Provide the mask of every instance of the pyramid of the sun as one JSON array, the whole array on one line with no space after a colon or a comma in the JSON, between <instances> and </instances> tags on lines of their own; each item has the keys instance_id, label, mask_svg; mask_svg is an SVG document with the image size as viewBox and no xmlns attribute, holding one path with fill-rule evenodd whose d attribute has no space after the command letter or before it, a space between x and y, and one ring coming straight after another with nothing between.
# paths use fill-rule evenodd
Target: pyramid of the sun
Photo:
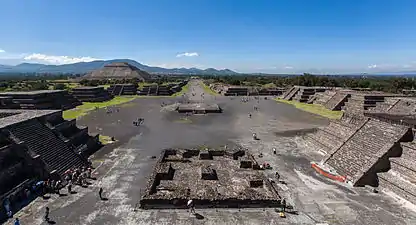
<instances>
[{"instance_id":1,"label":"pyramid of the sun","mask_svg":"<svg viewBox=\"0 0 416 225\"><path fill-rule=\"evenodd\" d=\"M150 79L150 74L146 72L141 70L136 67L125 62L116 62L106 65L102 68L91 72L83 77L83 79L131 79L136 78L142 81L144 81Z\"/></svg>"}]
</instances>

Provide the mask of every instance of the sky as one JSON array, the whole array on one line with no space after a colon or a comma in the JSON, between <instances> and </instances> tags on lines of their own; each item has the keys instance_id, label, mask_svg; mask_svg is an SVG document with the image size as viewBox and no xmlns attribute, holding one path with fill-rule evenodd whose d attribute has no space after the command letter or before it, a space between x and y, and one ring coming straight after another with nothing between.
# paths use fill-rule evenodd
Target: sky
<instances>
[{"instance_id":1,"label":"sky","mask_svg":"<svg viewBox=\"0 0 416 225\"><path fill-rule=\"evenodd\" d=\"M0 64L13 65L24 62L54 64L64 64L105 59L129 58L147 65L169 68L181 67L214 68L220 69L227 68L240 72L291 73L309 72L316 73L382 72L389 71L416 71L416 0L121 0L115 1L97 0L0 0Z\"/></svg>"}]
</instances>

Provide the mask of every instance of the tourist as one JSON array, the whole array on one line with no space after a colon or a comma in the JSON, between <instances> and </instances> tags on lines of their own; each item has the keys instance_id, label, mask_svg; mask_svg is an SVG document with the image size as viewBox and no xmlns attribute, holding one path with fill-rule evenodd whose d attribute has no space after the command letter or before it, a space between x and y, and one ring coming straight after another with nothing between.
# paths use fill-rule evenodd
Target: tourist
<instances>
[{"instance_id":1,"label":"tourist","mask_svg":"<svg viewBox=\"0 0 416 225\"><path fill-rule=\"evenodd\" d=\"M99 192L99 197L102 201L103 199L102 195L103 193L103 189L104 188L100 187Z\"/></svg>"},{"instance_id":2,"label":"tourist","mask_svg":"<svg viewBox=\"0 0 416 225\"><path fill-rule=\"evenodd\" d=\"M278 181L280 179L280 175L276 170L275 175Z\"/></svg>"},{"instance_id":3,"label":"tourist","mask_svg":"<svg viewBox=\"0 0 416 225\"><path fill-rule=\"evenodd\" d=\"M248 116L250 119L252 117L251 113L249 113Z\"/></svg>"},{"instance_id":4,"label":"tourist","mask_svg":"<svg viewBox=\"0 0 416 225\"><path fill-rule=\"evenodd\" d=\"M92 169L90 166L87 170L87 176L90 180L91 179Z\"/></svg>"},{"instance_id":5,"label":"tourist","mask_svg":"<svg viewBox=\"0 0 416 225\"><path fill-rule=\"evenodd\" d=\"M273 148L273 154L277 154L276 148Z\"/></svg>"},{"instance_id":6,"label":"tourist","mask_svg":"<svg viewBox=\"0 0 416 225\"><path fill-rule=\"evenodd\" d=\"M72 194L72 184L70 180L67 187L68 191L68 194Z\"/></svg>"},{"instance_id":7,"label":"tourist","mask_svg":"<svg viewBox=\"0 0 416 225\"><path fill-rule=\"evenodd\" d=\"M285 212L286 208L286 201L283 197L281 204L282 204L282 211Z\"/></svg>"},{"instance_id":8,"label":"tourist","mask_svg":"<svg viewBox=\"0 0 416 225\"><path fill-rule=\"evenodd\" d=\"M14 224L15 225L20 225L20 222L18 218L16 218Z\"/></svg>"},{"instance_id":9,"label":"tourist","mask_svg":"<svg viewBox=\"0 0 416 225\"><path fill-rule=\"evenodd\" d=\"M188 200L187 205L187 207L191 210L189 211L193 214L195 214L195 209L193 200L191 199L192 200Z\"/></svg>"},{"instance_id":10,"label":"tourist","mask_svg":"<svg viewBox=\"0 0 416 225\"><path fill-rule=\"evenodd\" d=\"M49 222L49 207L46 207L44 219L45 219L45 221Z\"/></svg>"}]
</instances>

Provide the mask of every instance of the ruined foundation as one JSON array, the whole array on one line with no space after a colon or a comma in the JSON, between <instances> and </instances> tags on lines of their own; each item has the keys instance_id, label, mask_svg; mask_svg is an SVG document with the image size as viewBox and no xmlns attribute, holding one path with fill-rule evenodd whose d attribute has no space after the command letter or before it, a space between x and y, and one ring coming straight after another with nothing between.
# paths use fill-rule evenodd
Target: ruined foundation
<instances>
[{"instance_id":1,"label":"ruined foundation","mask_svg":"<svg viewBox=\"0 0 416 225\"><path fill-rule=\"evenodd\" d=\"M197 208L208 208L212 207L227 208L277 207L280 207L280 198L275 188L266 178L261 170L255 170L256 163L252 155L244 150L232 150L228 151L220 150L210 150L202 151L195 149L167 149L162 151L161 155L148 181L147 187L142 194L140 202L140 207L144 209L167 208L186 208L186 203L189 199L193 200Z\"/></svg>"}]
</instances>

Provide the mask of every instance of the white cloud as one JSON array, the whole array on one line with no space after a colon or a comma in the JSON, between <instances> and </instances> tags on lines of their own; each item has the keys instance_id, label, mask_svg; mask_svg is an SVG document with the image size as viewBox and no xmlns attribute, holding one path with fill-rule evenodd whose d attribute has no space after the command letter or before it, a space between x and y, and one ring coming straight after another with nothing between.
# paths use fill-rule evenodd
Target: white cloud
<instances>
[{"instance_id":1,"label":"white cloud","mask_svg":"<svg viewBox=\"0 0 416 225\"><path fill-rule=\"evenodd\" d=\"M373 69L379 67L375 64L371 65L368 66L369 69Z\"/></svg>"},{"instance_id":2,"label":"white cloud","mask_svg":"<svg viewBox=\"0 0 416 225\"><path fill-rule=\"evenodd\" d=\"M293 69L293 67L291 66L285 66L284 69Z\"/></svg>"},{"instance_id":3,"label":"white cloud","mask_svg":"<svg viewBox=\"0 0 416 225\"><path fill-rule=\"evenodd\" d=\"M6 51L2 49L0 49L0 53L5 53Z\"/></svg>"},{"instance_id":4,"label":"white cloud","mask_svg":"<svg viewBox=\"0 0 416 225\"><path fill-rule=\"evenodd\" d=\"M170 69L175 68L196 68L203 69L207 68L206 66L199 64L192 64L174 63L155 63L148 65L151 66L166 68Z\"/></svg>"},{"instance_id":5,"label":"white cloud","mask_svg":"<svg viewBox=\"0 0 416 225\"><path fill-rule=\"evenodd\" d=\"M183 56L188 57L195 57L200 55L196 52L184 52L186 53L181 53L176 55L176 57L185 57Z\"/></svg>"},{"instance_id":6,"label":"white cloud","mask_svg":"<svg viewBox=\"0 0 416 225\"><path fill-rule=\"evenodd\" d=\"M41 62L53 64L69 64L81 62L89 62L99 60L101 59L99 59L91 57L81 57L61 56L57 56L41 54L37 53L33 53L24 57L23 59L29 61Z\"/></svg>"}]
</instances>

